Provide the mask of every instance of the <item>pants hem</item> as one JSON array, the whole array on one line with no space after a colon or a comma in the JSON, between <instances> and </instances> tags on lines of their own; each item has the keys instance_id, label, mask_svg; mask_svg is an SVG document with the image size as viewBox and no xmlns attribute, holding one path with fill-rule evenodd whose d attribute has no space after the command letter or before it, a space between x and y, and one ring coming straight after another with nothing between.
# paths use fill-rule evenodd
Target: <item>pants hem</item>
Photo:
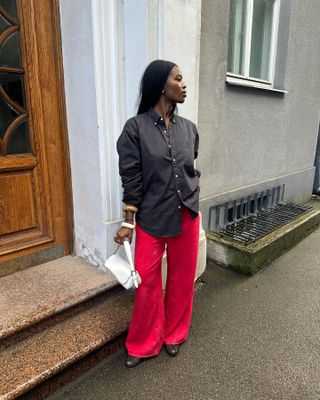
<instances>
[{"instance_id":1,"label":"pants hem","mask_svg":"<svg viewBox=\"0 0 320 400\"><path fill-rule=\"evenodd\" d=\"M128 351L128 355L133 357L142 358L147 358L154 357L160 354L161 348L159 352L152 353L148 355L134 354Z\"/></svg>"},{"instance_id":2,"label":"pants hem","mask_svg":"<svg viewBox=\"0 0 320 400\"><path fill-rule=\"evenodd\" d=\"M170 342L172 341L168 342L170 341L165 341L165 344L169 345L170 343L170 345L177 344L179 345L185 342L188 338L186 338L180 341L174 341Z\"/></svg>"}]
</instances>

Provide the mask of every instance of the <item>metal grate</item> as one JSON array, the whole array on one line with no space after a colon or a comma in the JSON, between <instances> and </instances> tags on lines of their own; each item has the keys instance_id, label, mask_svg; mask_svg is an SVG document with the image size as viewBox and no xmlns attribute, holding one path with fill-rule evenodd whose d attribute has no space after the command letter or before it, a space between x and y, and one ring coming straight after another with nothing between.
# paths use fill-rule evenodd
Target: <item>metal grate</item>
<instances>
[{"instance_id":1,"label":"metal grate","mask_svg":"<svg viewBox=\"0 0 320 400\"><path fill-rule=\"evenodd\" d=\"M248 244L257 240L276 229L283 226L302 215L312 210L312 207L305 205L301 205L290 203L286 204L279 204L273 209L262 211L256 215L252 215L237 222L229 223L223 228L218 228L218 232L222 235L245 244Z\"/></svg>"},{"instance_id":2,"label":"metal grate","mask_svg":"<svg viewBox=\"0 0 320 400\"><path fill-rule=\"evenodd\" d=\"M214 207L210 208L209 229L223 236L242 243L247 244L251 243L292 221L302 215L314 209L306 204L283 203L284 185L267 190L264 192L256 193L245 198Z\"/></svg>"}]
</instances>

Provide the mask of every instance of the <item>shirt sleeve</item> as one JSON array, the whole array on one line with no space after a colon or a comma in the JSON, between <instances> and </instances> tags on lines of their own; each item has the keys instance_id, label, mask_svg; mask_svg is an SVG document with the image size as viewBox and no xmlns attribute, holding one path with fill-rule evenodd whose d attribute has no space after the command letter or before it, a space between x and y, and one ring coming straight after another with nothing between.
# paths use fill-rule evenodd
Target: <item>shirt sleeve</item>
<instances>
[{"instance_id":1,"label":"shirt sleeve","mask_svg":"<svg viewBox=\"0 0 320 400\"><path fill-rule=\"evenodd\" d=\"M138 207L142 199L143 182L142 177L142 169L140 147L140 142L138 130L136 122L132 119L129 119L126 123L120 136L117 141L117 150L119 157L119 172L121 177L123 190L123 202Z\"/></svg>"},{"instance_id":2,"label":"shirt sleeve","mask_svg":"<svg viewBox=\"0 0 320 400\"><path fill-rule=\"evenodd\" d=\"M195 160L198 156L199 142L199 136L196 125L194 125L193 128L195 134L194 149L194 158Z\"/></svg>"},{"instance_id":3,"label":"shirt sleeve","mask_svg":"<svg viewBox=\"0 0 320 400\"><path fill-rule=\"evenodd\" d=\"M194 158L195 160L198 156L199 142L199 135L195 123L193 127L195 135L194 148ZM196 174L199 178L201 175L201 171L195 168L194 169Z\"/></svg>"}]
</instances>

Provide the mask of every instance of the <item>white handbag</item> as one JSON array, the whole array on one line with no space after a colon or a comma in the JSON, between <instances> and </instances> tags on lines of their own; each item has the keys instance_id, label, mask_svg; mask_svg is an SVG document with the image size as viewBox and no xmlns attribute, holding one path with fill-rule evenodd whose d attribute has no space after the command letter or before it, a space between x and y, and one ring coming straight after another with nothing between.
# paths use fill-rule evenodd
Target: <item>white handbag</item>
<instances>
[{"instance_id":1,"label":"white handbag","mask_svg":"<svg viewBox=\"0 0 320 400\"><path fill-rule=\"evenodd\" d=\"M105 261L105 266L125 289L129 289L133 287L138 288L142 281L139 274L134 267L131 249L131 247L128 240L124 240L124 246L126 254L128 261L124 260L121 256L116 253L119 247L117 248L115 253Z\"/></svg>"}]
</instances>

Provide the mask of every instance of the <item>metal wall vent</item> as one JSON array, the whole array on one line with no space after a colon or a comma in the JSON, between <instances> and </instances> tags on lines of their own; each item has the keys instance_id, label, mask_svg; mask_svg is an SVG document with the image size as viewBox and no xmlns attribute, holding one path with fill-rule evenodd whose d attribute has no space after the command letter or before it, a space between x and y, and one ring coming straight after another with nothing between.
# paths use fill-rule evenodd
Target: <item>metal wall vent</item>
<instances>
[{"instance_id":1,"label":"metal wall vent","mask_svg":"<svg viewBox=\"0 0 320 400\"><path fill-rule=\"evenodd\" d=\"M284 195L285 185L280 185L263 191L210 208L209 221L209 230L217 233L220 235L245 244L251 243L268 234L279 227L283 226L313 209L313 208L304 204L287 203L283 201Z\"/></svg>"}]
</instances>

